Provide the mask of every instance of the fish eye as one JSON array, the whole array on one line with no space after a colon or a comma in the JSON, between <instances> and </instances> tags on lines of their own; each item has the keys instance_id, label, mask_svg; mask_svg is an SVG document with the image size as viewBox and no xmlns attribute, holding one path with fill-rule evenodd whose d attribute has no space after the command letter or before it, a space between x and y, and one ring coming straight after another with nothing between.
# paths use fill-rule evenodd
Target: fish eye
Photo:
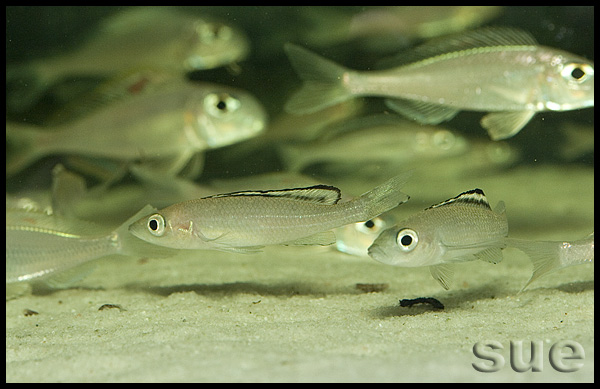
<instances>
[{"instance_id":1,"label":"fish eye","mask_svg":"<svg viewBox=\"0 0 600 389\"><path fill-rule=\"evenodd\" d=\"M418 236L415 230L409 229L403 229L398 232L396 239L397 244L401 251L406 252L410 252L415 249L418 243Z\"/></svg>"},{"instance_id":2,"label":"fish eye","mask_svg":"<svg viewBox=\"0 0 600 389\"><path fill-rule=\"evenodd\" d=\"M204 101L204 105L207 113L213 116L218 117L222 117L232 112L235 112L241 105L240 101L236 98L227 93L212 93L205 97Z\"/></svg>"},{"instance_id":3,"label":"fish eye","mask_svg":"<svg viewBox=\"0 0 600 389\"><path fill-rule=\"evenodd\" d=\"M593 76L594 72L593 67L587 64L574 63L570 63L565 66L561 72L561 74L565 80L574 82L581 83Z\"/></svg>"},{"instance_id":4,"label":"fish eye","mask_svg":"<svg viewBox=\"0 0 600 389\"><path fill-rule=\"evenodd\" d=\"M384 224L383 219L377 217L364 222L356 223L355 227L357 231L366 234L375 234L379 232L382 228Z\"/></svg>"},{"instance_id":5,"label":"fish eye","mask_svg":"<svg viewBox=\"0 0 600 389\"><path fill-rule=\"evenodd\" d=\"M160 237L160 236L164 235L165 229L165 221L161 214L153 214L148 218L148 222L147 224L148 230L152 235Z\"/></svg>"}]
</instances>

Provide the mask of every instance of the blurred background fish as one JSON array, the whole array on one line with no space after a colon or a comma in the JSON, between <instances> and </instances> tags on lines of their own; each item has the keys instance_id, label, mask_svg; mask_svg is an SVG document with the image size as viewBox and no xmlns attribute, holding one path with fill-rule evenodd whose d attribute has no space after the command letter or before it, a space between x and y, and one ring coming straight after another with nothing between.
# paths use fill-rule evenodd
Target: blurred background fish
<instances>
[{"instance_id":1,"label":"blurred background fish","mask_svg":"<svg viewBox=\"0 0 600 389\"><path fill-rule=\"evenodd\" d=\"M48 128L7 121L7 141L11 148L7 162L7 174L14 174L38 159L51 154L72 154L93 157L101 157L126 162L140 161L155 162L154 169L170 175L177 174L195 154L213 148L223 147L256 136L266 128L266 114L261 104L250 93L232 87L169 78L142 92L123 94L116 98L112 96L85 115L80 115L74 120ZM139 80L147 73L139 73Z\"/></svg>"},{"instance_id":2,"label":"blurred background fish","mask_svg":"<svg viewBox=\"0 0 600 389\"><path fill-rule=\"evenodd\" d=\"M7 65L7 81L12 84L26 79L29 87L19 90L24 93L9 95L8 102L12 105L32 105L45 89L66 77L97 76L107 77L119 72L141 67L151 67L175 74L182 75L189 71L210 69L234 64L245 59L250 51L250 44L246 34L232 23L220 21L209 15L198 16L179 9L164 7L133 7L117 11L103 19L96 28L84 41L69 52L32 60L25 63Z\"/></svg>"},{"instance_id":3,"label":"blurred background fish","mask_svg":"<svg viewBox=\"0 0 600 389\"><path fill-rule=\"evenodd\" d=\"M464 155L469 148L468 141L460 135L446 128L419 124L387 115L365 117L343 121L323 130L323 134L318 140L310 142L281 142L280 147L283 160L289 170L300 171L314 164L327 165L329 171L337 169L337 175L341 172L350 173L359 169L375 165L389 171L413 168L446 157Z\"/></svg>"}]
</instances>

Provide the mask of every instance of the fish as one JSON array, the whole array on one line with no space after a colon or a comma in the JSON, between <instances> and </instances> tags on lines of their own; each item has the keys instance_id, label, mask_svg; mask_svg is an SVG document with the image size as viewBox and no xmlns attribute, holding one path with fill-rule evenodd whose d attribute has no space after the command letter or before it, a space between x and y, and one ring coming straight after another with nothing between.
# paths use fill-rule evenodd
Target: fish
<instances>
[{"instance_id":1,"label":"fish","mask_svg":"<svg viewBox=\"0 0 600 389\"><path fill-rule=\"evenodd\" d=\"M6 134L9 147L6 170L8 175L13 175L44 156L60 154L100 157L124 162L143 161L158 161L161 169L172 175L180 171L195 154L210 149L222 147L254 137L265 130L267 119L266 113L260 101L246 91L217 84L172 80L146 93L133 94L113 102L104 104L91 112L72 121L49 127L10 122L6 122Z\"/></svg>"},{"instance_id":2,"label":"fish","mask_svg":"<svg viewBox=\"0 0 600 389\"><path fill-rule=\"evenodd\" d=\"M459 262L481 260L492 263L499 263L503 258L502 250L507 247L508 225L504 202L500 201L493 211L482 189L477 188L467 191L415 214L382 232L368 249L368 255L375 260L385 264L404 267L417 267L428 266L432 275L446 291L450 288L452 273L451 265Z\"/></svg>"},{"instance_id":3,"label":"fish","mask_svg":"<svg viewBox=\"0 0 600 389\"><path fill-rule=\"evenodd\" d=\"M532 275L521 291L542 275L570 266L594 262L594 233L578 241L538 241L512 238L508 238L508 223L503 200L499 202L493 211L483 190L477 188L462 193L457 196L432 206L381 232L367 251L369 256L380 263L402 267L417 267L428 266L431 274L446 291L450 288L453 264L467 261L480 260L495 264L501 262L503 258L502 250L508 247L513 247L527 254L533 265Z\"/></svg>"},{"instance_id":4,"label":"fish","mask_svg":"<svg viewBox=\"0 0 600 389\"><path fill-rule=\"evenodd\" d=\"M585 238L573 241L532 241L511 239L511 245L527 254L533 265L533 271L531 277L521 290L525 290L533 281L546 274L571 266L592 263L594 262L594 234L593 232Z\"/></svg>"},{"instance_id":5,"label":"fish","mask_svg":"<svg viewBox=\"0 0 600 389\"><path fill-rule=\"evenodd\" d=\"M529 33L510 27L485 27L450 36L431 40L382 64L387 69L368 71L352 70L292 43L286 43L284 49L292 65L305 84L285 103L285 111L297 114L311 113L353 98L369 96L384 97L387 107L411 119L424 124L436 124L452 119L460 110L488 112L480 121L492 140L508 139L518 133L539 111L566 111L594 107L594 62L562 50L539 45Z\"/></svg>"},{"instance_id":6,"label":"fish","mask_svg":"<svg viewBox=\"0 0 600 389\"><path fill-rule=\"evenodd\" d=\"M266 245L328 245L335 242L335 235L331 230L343 225L368 220L407 201L409 196L400 191L413 172L409 171L394 177L377 187L352 200L341 202L341 191L334 186L320 185L293 189L245 191L221 194L181 202L141 218L130 226L129 231L138 238L157 245L179 249L214 249L224 251L243 253L258 252Z\"/></svg>"},{"instance_id":7,"label":"fish","mask_svg":"<svg viewBox=\"0 0 600 389\"><path fill-rule=\"evenodd\" d=\"M316 164L323 164L335 167L347 167L353 171L357 170L356 165L363 169L367 165L375 165L379 168L389 165L393 167L424 164L451 156L463 155L469 150L469 142L459 134L441 126L422 125L406 120L390 120L389 115L381 116L375 115L344 121L324 130L324 135L319 140L302 143L298 142L280 143L279 148L284 163L290 171L301 171L307 167Z\"/></svg>"},{"instance_id":8,"label":"fish","mask_svg":"<svg viewBox=\"0 0 600 389\"><path fill-rule=\"evenodd\" d=\"M87 272L79 271L93 261L111 255L163 257L173 255L174 251L154 246L132 236L128 231L128 226L142 215L153 211L153 207L147 206L127 220L119 227L111 231L94 223L49 213L23 209L6 208L6 285L43 281L52 286L62 286L79 279Z\"/></svg>"},{"instance_id":9,"label":"fish","mask_svg":"<svg viewBox=\"0 0 600 389\"><path fill-rule=\"evenodd\" d=\"M346 225L335 229L336 241L335 248L339 251L351 255L369 258L368 253L368 249L383 230L384 230L395 224L395 217L388 212L368 220Z\"/></svg>"},{"instance_id":10,"label":"fish","mask_svg":"<svg viewBox=\"0 0 600 389\"><path fill-rule=\"evenodd\" d=\"M502 7L496 6L437 6L433 7L411 6L387 6L366 9L351 17L349 28L349 36L356 37L373 36L390 40L398 40L399 36L409 40L424 39L445 35L473 28L486 22L502 13Z\"/></svg>"},{"instance_id":11,"label":"fish","mask_svg":"<svg viewBox=\"0 0 600 389\"><path fill-rule=\"evenodd\" d=\"M39 98L47 87L54 84L67 77L95 76L106 77L116 73L135 68L154 68L181 75L191 71L211 69L236 63L245 59L250 52L250 42L245 32L230 22L222 21L208 15L197 16L192 13L166 7L132 7L116 13L103 19L91 34L90 38L68 52L7 67L7 80L34 76L34 82L28 83L21 96L17 93L17 101L22 104L32 104L32 100Z\"/></svg>"}]
</instances>

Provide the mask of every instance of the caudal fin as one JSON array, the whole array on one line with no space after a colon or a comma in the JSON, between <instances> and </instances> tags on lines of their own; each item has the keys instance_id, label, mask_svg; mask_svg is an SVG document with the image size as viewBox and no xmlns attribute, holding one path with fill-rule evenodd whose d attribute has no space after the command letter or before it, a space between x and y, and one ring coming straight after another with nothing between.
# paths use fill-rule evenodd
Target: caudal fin
<instances>
[{"instance_id":1,"label":"caudal fin","mask_svg":"<svg viewBox=\"0 0 600 389\"><path fill-rule=\"evenodd\" d=\"M561 266L558 247L557 248L558 242L546 241L532 241L513 239L508 239L509 245L510 245L524 252L530 259L533 265L533 269L531 277L521 290L521 292L527 288L531 283L540 277L552 271L559 269Z\"/></svg>"},{"instance_id":2,"label":"caudal fin","mask_svg":"<svg viewBox=\"0 0 600 389\"><path fill-rule=\"evenodd\" d=\"M295 114L306 114L316 112L330 106L332 106L352 98L352 94L345 86L343 80L344 74L348 72L348 69L299 46L290 43L286 43L284 48L292 65L304 83L301 89L293 95L284 107L287 112Z\"/></svg>"},{"instance_id":3,"label":"caudal fin","mask_svg":"<svg viewBox=\"0 0 600 389\"><path fill-rule=\"evenodd\" d=\"M363 194L355 201L359 201L363 202L364 212L364 220L368 220L373 218L408 201L411 197L400 191L414 172L411 170L394 177L370 191Z\"/></svg>"}]
</instances>

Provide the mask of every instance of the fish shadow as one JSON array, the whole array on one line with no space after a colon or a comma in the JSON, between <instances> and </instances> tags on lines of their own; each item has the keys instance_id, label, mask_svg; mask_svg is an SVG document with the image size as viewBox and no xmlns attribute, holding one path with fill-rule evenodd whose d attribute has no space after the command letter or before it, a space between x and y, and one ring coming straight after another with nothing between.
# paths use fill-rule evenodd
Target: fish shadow
<instances>
[{"instance_id":1,"label":"fish shadow","mask_svg":"<svg viewBox=\"0 0 600 389\"><path fill-rule=\"evenodd\" d=\"M431 296L444 305L443 309L437 308L431 304L417 304L413 306L402 307L399 303L395 305L376 308L371 311L371 315L378 318L385 318L407 316L415 316L435 312L447 312L459 309L464 309L473 303L477 301L489 300L499 298L513 297L525 294L532 289L529 288L521 292L508 289L497 286L481 286L481 287L445 292ZM590 281L570 282L558 286L544 289L556 289L566 293L581 293L587 291L594 290L594 280Z\"/></svg>"},{"instance_id":2,"label":"fish shadow","mask_svg":"<svg viewBox=\"0 0 600 389\"><path fill-rule=\"evenodd\" d=\"M221 297L243 294L284 297L303 296L325 297L329 295L352 294L361 294L361 292L348 285L344 285L334 286L330 284L294 282L286 283L273 283L275 284L252 282L232 282L230 283L200 284L174 285L172 286L144 286L137 284L127 285L126 289L138 292L144 292L165 297L175 293L180 293L193 292L199 295Z\"/></svg>"}]
</instances>

